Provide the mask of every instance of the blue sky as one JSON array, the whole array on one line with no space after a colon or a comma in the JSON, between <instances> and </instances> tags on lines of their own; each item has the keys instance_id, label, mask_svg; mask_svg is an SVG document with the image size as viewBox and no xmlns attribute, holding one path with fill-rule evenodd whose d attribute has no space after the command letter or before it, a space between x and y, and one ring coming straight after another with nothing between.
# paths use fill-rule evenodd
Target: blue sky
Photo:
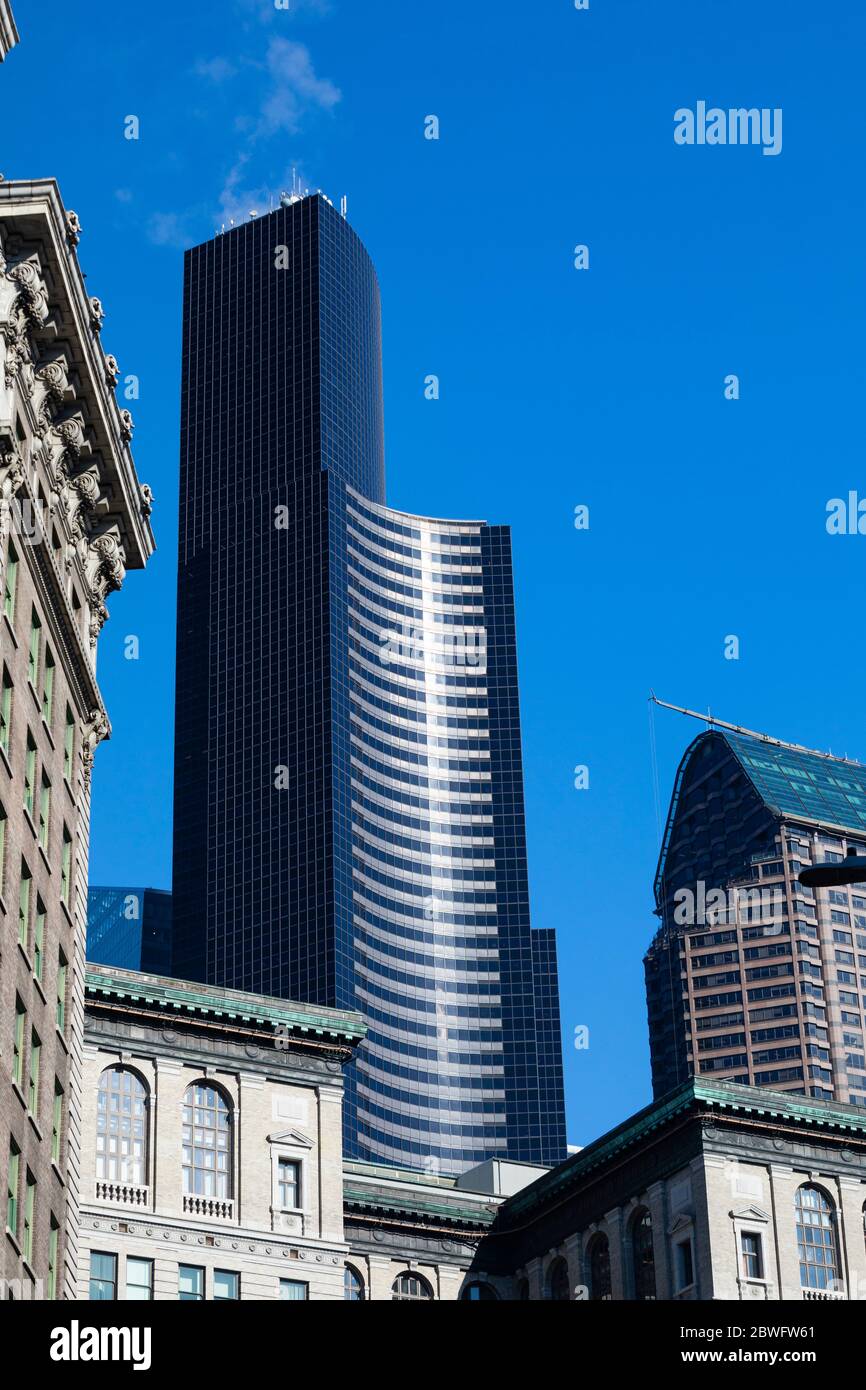
<instances>
[{"instance_id":1,"label":"blue sky","mask_svg":"<svg viewBox=\"0 0 866 1390\"><path fill-rule=\"evenodd\" d=\"M584 1144L651 1098L641 958L654 928L651 887L658 848L647 705L648 692L796 741L864 758L863 537L826 534L827 501L866 489L863 455L864 221L862 67L866 14L843 0L595 0L582 12L569 0L439 0L434 6L397 0L295 0L287 13L266 0L152 0L145 6L13 0L22 42L0 71L1 171L8 179L53 175L84 226L80 262L107 310L102 342L142 384L134 409L138 474L154 488L158 555L114 597L100 649L100 677L115 731L96 759L91 881L169 886L181 251L290 185L293 166L307 185L349 200L349 217L376 261L383 291L388 499L397 508L513 524L533 922L558 928L570 1141ZM783 109L784 149L772 159L753 147L677 147L673 112L698 104ZM682 751L701 725L664 712L656 720L662 805ZM441 377L441 400L424 400L424 377ZM590 246L590 270L573 269L575 245ZM590 530L574 530L576 505L590 506ZM589 765L589 790L573 789L575 765ZM589 1050L570 1045L576 1025L590 1027ZM439 116L440 140L424 140L425 116ZM124 636L137 634L139 661L124 660ZM740 400L724 399L727 375L740 376ZM740 637L740 660L724 659L726 636ZM139 117L140 139L124 139L126 116Z\"/></svg>"}]
</instances>

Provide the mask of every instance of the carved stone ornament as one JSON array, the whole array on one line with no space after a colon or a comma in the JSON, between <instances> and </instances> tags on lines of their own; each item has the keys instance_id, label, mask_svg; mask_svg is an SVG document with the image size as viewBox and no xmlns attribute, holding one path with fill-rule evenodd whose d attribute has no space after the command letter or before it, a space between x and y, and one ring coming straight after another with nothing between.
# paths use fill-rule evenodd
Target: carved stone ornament
<instances>
[{"instance_id":1,"label":"carved stone ornament","mask_svg":"<svg viewBox=\"0 0 866 1390\"><path fill-rule=\"evenodd\" d=\"M90 321L92 329L96 334L100 333L105 317L104 309L99 298L94 296L90 298Z\"/></svg>"},{"instance_id":2,"label":"carved stone ornament","mask_svg":"<svg viewBox=\"0 0 866 1390\"><path fill-rule=\"evenodd\" d=\"M143 517L147 518L151 515L153 510L154 496L152 490L149 485L142 483L140 487L141 511Z\"/></svg>"},{"instance_id":3,"label":"carved stone ornament","mask_svg":"<svg viewBox=\"0 0 866 1390\"><path fill-rule=\"evenodd\" d=\"M112 390L116 387L119 377L119 366L116 357L112 354L106 354L104 361L106 383Z\"/></svg>"},{"instance_id":4,"label":"carved stone ornament","mask_svg":"<svg viewBox=\"0 0 866 1390\"><path fill-rule=\"evenodd\" d=\"M82 759L85 788L90 786L95 750L99 743L110 735L110 725L107 717L102 710L93 710L85 729L84 738L82 742Z\"/></svg>"},{"instance_id":5,"label":"carved stone ornament","mask_svg":"<svg viewBox=\"0 0 866 1390\"><path fill-rule=\"evenodd\" d=\"M45 323L49 313L48 299L41 273L35 259L23 260L6 270L6 276L13 286L14 298L3 326L3 336L6 347L4 368L6 385L11 387L19 373L32 363L31 333ZM32 393L32 380L22 378L22 385L28 395Z\"/></svg>"},{"instance_id":6,"label":"carved stone ornament","mask_svg":"<svg viewBox=\"0 0 866 1390\"><path fill-rule=\"evenodd\" d=\"M82 232L81 224L77 214L71 210L66 213L66 228L67 240L70 246L77 246L80 240Z\"/></svg>"},{"instance_id":7,"label":"carved stone ornament","mask_svg":"<svg viewBox=\"0 0 866 1390\"><path fill-rule=\"evenodd\" d=\"M121 422L120 429L122 439L127 442L131 441L135 427L131 412L127 409L121 409L119 413Z\"/></svg>"}]
</instances>

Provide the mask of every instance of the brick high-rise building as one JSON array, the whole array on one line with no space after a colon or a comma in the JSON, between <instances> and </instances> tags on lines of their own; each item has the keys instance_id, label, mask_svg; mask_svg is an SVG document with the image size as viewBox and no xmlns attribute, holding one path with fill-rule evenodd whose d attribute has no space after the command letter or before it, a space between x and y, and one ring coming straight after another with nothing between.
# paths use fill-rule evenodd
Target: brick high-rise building
<instances>
[{"instance_id":1,"label":"brick high-rise building","mask_svg":"<svg viewBox=\"0 0 866 1390\"><path fill-rule=\"evenodd\" d=\"M0 830L0 1173L6 1230L0 1266L5 1296L71 1297L75 1289L91 770L96 746L110 731L95 672L97 639L107 616L106 597L121 586L127 569L143 567L153 548L150 492L137 482L130 451L132 419L114 400L117 363L101 346L102 306L86 289L75 251L81 232L76 214L65 210L55 181L0 182L0 319L3 365L0 375Z\"/></svg>"},{"instance_id":2,"label":"brick high-rise building","mask_svg":"<svg viewBox=\"0 0 866 1390\"><path fill-rule=\"evenodd\" d=\"M866 884L815 891L798 883L801 869L815 862L840 860L850 848L866 854L866 766L728 727L701 734L687 749L677 775L655 885L656 911L662 922L645 960L654 1094L660 1097L695 1074L866 1107Z\"/></svg>"}]
</instances>

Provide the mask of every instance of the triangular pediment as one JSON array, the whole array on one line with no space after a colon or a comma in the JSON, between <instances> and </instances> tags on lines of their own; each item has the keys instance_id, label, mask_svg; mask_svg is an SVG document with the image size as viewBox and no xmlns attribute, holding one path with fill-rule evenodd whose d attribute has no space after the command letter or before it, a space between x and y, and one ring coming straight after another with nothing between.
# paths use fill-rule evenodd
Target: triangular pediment
<instances>
[{"instance_id":1,"label":"triangular pediment","mask_svg":"<svg viewBox=\"0 0 866 1390\"><path fill-rule=\"evenodd\" d=\"M272 1133L268 1135L268 1142L273 1144L277 1143L290 1144L309 1149L313 1148L313 1141L307 1136L296 1130L289 1129Z\"/></svg>"},{"instance_id":2,"label":"triangular pediment","mask_svg":"<svg viewBox=\"0 0 866 1390\"><path fill-rule=\"evenodd\" d=\"M694 1217L691 1211L686 1210L680 1213L674 1220L668 1229L668 1234L671 1236L675 1235L680 1231L692 1228L694 1224Z\"/></svg>"},{"instance_id":3,"label":"triangular pediment","mask_svg":"<svg viewBox=\"0 0 866 1390\"><path fill-rule=\"evenodd\" d=\"M756 1206L751 1205L740 1209L735 1209L730 1212L730 1216L735 1219L768 1223L770 1218L768 1213Z\"/></svg>"}]
</instances>

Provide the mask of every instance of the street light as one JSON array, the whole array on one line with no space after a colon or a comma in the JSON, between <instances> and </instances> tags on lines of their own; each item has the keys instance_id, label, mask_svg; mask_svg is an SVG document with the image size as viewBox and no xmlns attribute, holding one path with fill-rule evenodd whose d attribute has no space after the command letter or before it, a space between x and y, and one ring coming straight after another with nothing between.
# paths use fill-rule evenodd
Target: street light
<instances>
[{"instance_id":1,"label":"street light","mask_svg":"<svg viewBox=\"0 0 866 1390\"><path fill-rule=\"evenodd\" d=\"M849 850L845 859L837 863L825 863L803 869L799 875L799 882L805 886L816 887L838 886L853 883L866 883L866 857L858 857L853 850Z\"/></svg>"}]
</instances>

